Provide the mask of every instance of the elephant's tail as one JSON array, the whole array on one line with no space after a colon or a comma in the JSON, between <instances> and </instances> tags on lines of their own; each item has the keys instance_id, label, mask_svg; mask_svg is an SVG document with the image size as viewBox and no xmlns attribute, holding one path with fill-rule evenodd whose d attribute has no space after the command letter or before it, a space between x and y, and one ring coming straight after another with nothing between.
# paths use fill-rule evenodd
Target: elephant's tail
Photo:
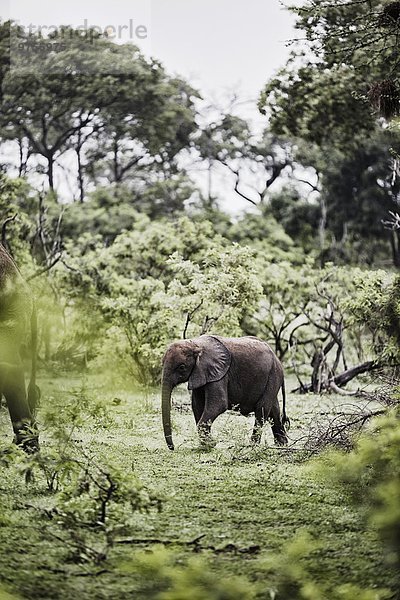
<instances>
[{"instance_id":1,"label":"elephant's tail","mask_svg":"<svg viewBox=\"0 0 400 600\"><path fill-rule=\"evenodd\" d=\"M286 429L289 430L290 428L290 420L286 413L286 399L285 382L283 378L281 390L282 392L283 403L282 422L285 427L286 424Z\"/></svg>"},{"instance_id":2,"label":"elephant's tail","mask_svg":"<svg viewBox=\"0 0 400 600\"><path fill-rule=\"evenodd\" d=\"M40 395L40 390L36 383L37 369L38 336L37 325L37 313L35 303L32 309L30 324L31 326L31 373L28 388L28 404L33 417L34 417L39 403Z\"/></svg>"}]
</instances>

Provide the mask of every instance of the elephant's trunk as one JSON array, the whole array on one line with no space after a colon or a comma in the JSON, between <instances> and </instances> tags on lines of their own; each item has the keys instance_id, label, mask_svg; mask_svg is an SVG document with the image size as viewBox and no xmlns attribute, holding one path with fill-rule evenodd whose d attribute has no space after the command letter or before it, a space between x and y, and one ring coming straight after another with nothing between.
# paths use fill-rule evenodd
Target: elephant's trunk
<instances>
[{"instance_id":1,"label":"elephant's trunk","mask_svg":"<svg viewBox=\"0 0 400 600\"><path fill-rule=\"evenodd\" d=\"M172 440L171 419L171 402L172 386L163 381L162 386L162 417L164 433L165 439L169 449L174 451L174 445Z\"/></svg>"}]
</instances>

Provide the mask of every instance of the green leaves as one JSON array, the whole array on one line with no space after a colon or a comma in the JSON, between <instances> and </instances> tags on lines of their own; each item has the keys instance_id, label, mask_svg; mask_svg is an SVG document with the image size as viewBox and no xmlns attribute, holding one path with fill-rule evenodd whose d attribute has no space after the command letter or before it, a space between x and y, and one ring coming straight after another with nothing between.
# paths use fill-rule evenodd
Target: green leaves
<instances>
[{"instance_id":1,"label":"green leaves","mask_svg":"<svg viewBox=\"0 0 400 600\"><path fill-rule=\"evenodd\" d=\"M301 33L293 45L293 51L286 65L267 84L261 93L258 106L262 113L268 115L271 132L294 142L294 160L315 170L311 176L301 177L308 185L303 194L314 190L306 201L317 209L310 215L314 225L314 239L318 234L322 261L370 263L391 252L394 266L399 263L397 233L387 235L382 225L388 212L397 210L396 198L399 192L399 181L395 176L396 166L389 158L391 144L398 152L399 140L395 126L389 131L370 102L373 98L375 107L384 116L395 115L399 112L398 89L399 53L395 27L382 27L381 17L385 8L391 6L378 0L334 3L329 0L307 0L290 8L297 16L297 27Z\"/></svg>"},{"instance_id":2,"label":"green leaves","mask_svg":"<svg viewBox=\"0 0 400 600\"><path fill-rule=\"evenodd\" d=\"M398 565L400 558L400 512L398 502L400 491L400 424L398 410L394 409L383 417L376 418L372 423L368 432L359 438L355 450L345 456L339 452L331 452L320 459L317 469L319 473L325 473L325 477L340 483L352 499L355 504L363 510L364 516L372 527L376 528L386 546L387 556L390 562ZM399 394L398 388L394 393Z\"/></svg>"},{"instance_id":3,"label":"green leaves","mask_svg":"<svg viewBox=\"0 0 400 600\"><path fill-rule=\"evenodd\" d=\"M110 247L104 248L99 241L91 240L83 257L79 254L87 238L80 239L78 245L70 245L66 262L70 268L67 281L75 286L73 294L77 298L83 312L90 311L89 319L93 320L93 307L97 308L100 320L104 318L106 341L97 343L104 360L110 355L114 361L120 361L139 382L146 385L157 383L161 369L161 358L169 342L184 335L188 337L211 331L228 335L241 334L240 324L246 311L253 311L258 303L262 290L258 280L254 254L249 248L230 243L219 235L214 235L212 224L207 221L195 223L185 216L174 222L163 221L150 223L146 218L139 219L132 231L119 235ZM86 304L90 297L91 305Z\"/></svg>"},{"instance_id":4,"label":"green leaves","mask_svg":"<svg viewBox=\"0 0 400 600\"><path fill-rule=\"evenodd\" d=\"M357 142L358 136L367 134L374 129L374 120L368 105L362 102L356 93L363 89L364 84L355 70L345 65L336 65L328 69L325 65L310 63L299 67L293 74L291 65L281 70L280 75L269 82L263 91L259 101L259 109L270 114L272 130L275 134L284 137L297 137L320 146L350 146Z\"/></svg>"},{"instance_id":5,"label":"green leaves","mask_svg":"<svg viewBox=\"0 0 400 600\"><path fill-rule=\"evenodd\" d=\"M168 76L161 64L155 60L147 59L132 44L118 44L98 35L85 35L69 27L62 28L62 44L55 34L45 38L33 33L28 37L18 26L8 23L0 24L0 52L2 88L0 130L1 137L16 143L20 147L19 168L20 175L28 172L28 163L42 158L44 164L37 165L36 169L46 174L50 189L56 189L57 160L70 150L76 154L78 195L80 202L84 199L88 180L97 182L99 178L118 184L127 179L134 169L137 183L141 179L136 172L139 168L143 177L158 173L159 165L163 164L162 177L175 169L174 161L177 154L189 145L191 135L196 129L194 102L199 93L182 79Z\"/></svg>"},{"instance_id":6,"label":"green leaves","mask_svg":"<svg viewBox=\"0 0 400 600\"><path fill-rule=\"evenodd\" d=\"M179 308L182 315L187 315L187 322L186 337L194 337L202 333L213 331L217 333L228 335L240 334L240 323L245 312L254 310L261 296L262 289L258 281L257 272L253 259L254 253L248 248L239 246L235 244L223 251L215 245L199 265L185 259L177 254L173 255L168 261L176 273L176 277L169 285L167 291L171 305Z\"/></svg>"},{"instance_id":7,"label":"green leaves","mask_svg":"<svg viewBox=\"0 0 400 600\"><path fill-rule=\"evenodd\" d=\"M399 356L400 326L399 278L382 270L369 272L364 272L355 279L355 293L346 300L345 304L351 315L351 320L365 326L372 334L372 342L379 357L385 361L397 361Z\"/></svg>"}]
</instances>

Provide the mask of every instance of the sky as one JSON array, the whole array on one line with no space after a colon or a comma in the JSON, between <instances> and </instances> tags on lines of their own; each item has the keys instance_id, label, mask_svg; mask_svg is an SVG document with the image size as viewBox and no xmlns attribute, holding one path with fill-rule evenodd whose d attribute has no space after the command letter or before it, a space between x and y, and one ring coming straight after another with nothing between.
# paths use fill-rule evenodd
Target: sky
<instances>
[{"instance_id":1,"label":"sky","mask_svg":"<svg viewBox=\"0 0 400 600\"><path fill-rule=\"evenodd\" d=\"M0 14L3 19L10 18L27 28L43 28L44 35L49 28L67 24L79 27L95 26L112 34L117 43L131 41L139 46L147 56L153 56L161 61L169 73L183 76L208 99L219 102L235 93L240 99L237 113L251 120L256 129L260 130L266 123L257 111L256 102L263 85L286 61L289 51L286 43L294 36L293 17L283 6L281 0L71 0L64 2L41 0L0 0ZM223 181L217 183L217 188L224 185Z\"/></svg>"},{"instance_id":2,"label":"sky","mask_svg":"<svg viewBox=\"0 0 400 600\"><path fill-rule=\"evenodd\" d=\"M239 90L244 96L255 97L268 78L284 63L288 53L286 43L293 35L293 17L284 9L280 0L83 0L70 0L66 2L50 2L46 0L0 0L0 13L3 18L11 18L26 26L44 27L52 25L70 24L75 26L94 25L103 28L111 26L121 31L121 41L131 40L139 45L147 55L151 54L162 61L170 72L182 75L208 93L217 93L225 89Z\"/></svg>"},{"instance_id":3,"label":"sky","mask_svg":"<svg viewBox=\"0 0 400 600\"><path fill-rule=\"evenodd\" d=\"M267 79L283 64L288 53L285 42L293 36L292 17L288 12L283 10L279 0L153 0L152 19L152 48L156 56L160 57L168 67L185 75L195 82L199 82L202 89L215 92L223 88L240 89L245 96L256 96Z\"/></svg>"}]
</instances>

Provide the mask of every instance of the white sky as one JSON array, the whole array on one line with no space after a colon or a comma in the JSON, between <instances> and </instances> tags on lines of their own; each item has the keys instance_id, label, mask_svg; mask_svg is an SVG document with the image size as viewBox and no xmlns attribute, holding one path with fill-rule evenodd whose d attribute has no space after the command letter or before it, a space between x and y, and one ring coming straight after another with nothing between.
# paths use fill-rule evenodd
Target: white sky
<instances>
[{"instance_id":1,"label":"white sky","mask_svg":"<svg viewBox=\"0 0 400 600\"><path fill-rule=\"evenodd\" d=\"M163 63L169 72L186 78L208 98L219 99L234 92L247 102L240 109L240 114L250 118L259 126L265 124L255 106L260 90L277 69L284 65L289 52L286 42L294 36L292 15L284 9L281 0L70 0L63 2L44 0L0 0L0 15L2 19L10 18L25 26L44 26L70 24L75 26L94 25L104 28L109 25L124 28L123 41L130 39L142 49L146 55L152 55ZM147 28L147 39L139 39L135 34L135 28L141 25Z\"/></svg>"},{"instance_id":2,"label":"white sky","mask_svg":"<svg viewBox=\"0 0 400 600\"><path fill-rule=\"evenodd\" d=\"M195 83L206 92L219 92L223 89L240 87L245 96L256 96L263 85L276 69L283 65L288 53L285 42L293 36L293 17L284 9L280 0L102 0L70 0L63 2L44 0L0 0L0 15L4 18L11 18L26 26L71 24L77 26L87 23L101 27L112 25L116 27L133 23L133 31L138 24L146 26L148 33L147 39L141 40L134 35L132 40L144 49L145 54L151 54L162 61L170 72L181 74ZM130 34L125 28L125 37Z\"/></svg>"},{"instance_id":3,"label":"white sky","mask_svg":"<svg viewBox=\"0 0 400 600\"><path fill-rule=\"evenodd\" d=\"M284 42L293 36L291 15L283 10L279 0L152 0L152 46L155 56L159 56L169 68L177 71L200 83L200 87L206 91L218 91L222 88L240 87L245 95L256 96L269 77L278 68L284 64L288 52Z\"/></svg>"}]
</instances>

